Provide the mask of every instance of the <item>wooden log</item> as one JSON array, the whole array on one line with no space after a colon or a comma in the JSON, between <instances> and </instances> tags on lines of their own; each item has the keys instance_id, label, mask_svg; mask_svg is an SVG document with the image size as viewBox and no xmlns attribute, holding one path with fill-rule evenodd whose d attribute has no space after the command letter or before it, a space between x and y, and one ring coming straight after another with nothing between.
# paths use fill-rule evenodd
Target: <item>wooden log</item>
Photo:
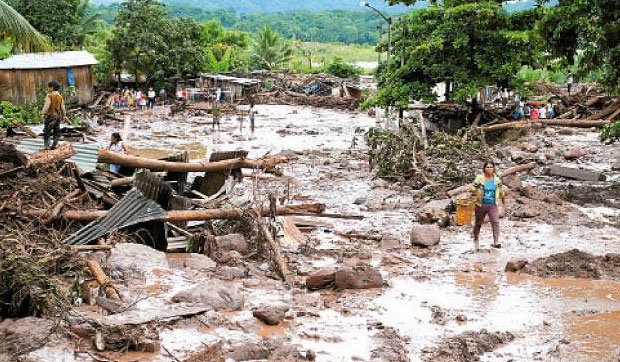
<instances>
[{"instance_id":1,"label":"wooden log","mask_svg":"<svg viewBox=\"0 0 620 362\"><path fill-rule=\"evenodd\" d=\"M17 122L13 124L15 125L14 126L18 128L29 136L29 137L36 138L39 136L35 133L29 128L22 123L21 122Z\"/></svg>"},{"instance_id":2,"label":"wooden log","mask_svg":"<svg viewBox=\"0 0 620 362\"><path fill-rule=\"evenodd\" d=\"M603 98L599 96L595 96L597 97L593 97L587 100L585 104L587 107L591 107L595 105L600 102Z\"/></svg>"},{"instance_id":3,"label":"wooden log","mask_svg":"<svg viewBox=\"0 0 620 362\"><path fill-rule=\"evenodd\" d=\"M611 121L613 121L620 113L620 108L617 109L619 110L616 110L613 114L608 117L606 117L606 120Z\"/></svg>"},{"instance_id":4,"label":"wooden log","mask_svg":"<svg viewBox=\"0 0 620 362\"><path fill-rule=\"evenodd\" d=\"M110 250L114 247L111 245L75 245L77 246L72 246L71 245L70 250L79 251L91 251L106 250Z\"/></svg>"},{"instance_id":5,"label":"wooden log","mask_svg":"<svg viewBox=\"0 0 620 362\"><path fill-rule=\"evenodd\" d=\"M105 293L108 298L116 300L120 300L119 296L115 289L110 285L107 277L99 265L95 260L87 260L86 262L89 269L93 275L96 279L99 285L103 287Z\"/></svg>"},{"instance_id":6,"label":"wooden log","mask_svg":"<svg viewBox=\"0 0 620 362\"><path fill-rule=\"evenodd\" d=\"M244 209L236 208L230 209L215 209L193 210L177 210L169 211L166 217L158 220L164 222L202 221L221 219L234 219L242 216ZM300 204L298 205L283 205L277 206L276 211L276 215L307 215L320 216L325 207L325 204ZM92 221L107 215L108 211L104 210L89 211L71 210L66 210L64 216L67 220L74 221L84 221L82 222ZM40 217L46 210L26 210L21 213L29 217ZM265 208L264 214L268 215L268 210Z\"/></svg>"},{"instance_id":7,"label":"wooden log","mask_svg":"<svg viewBox=\"0 0 620 362\"><path fill-rule=\"evenodd\" d=\"M51 164L62 161L72 156L76 153L71 144L64 144L59 146L53 150L43 150L28 156L28 167L34 168L49 164Z\"/></svg>"},{"instance_id":8,"label":"wooden log","mask_svg":"<svg viewBox=\"0 0 620 362\"><path fill-rule=\"evenodd\" d=\"M617 100L612 101L610 105L599 111L594 113L585 119L588 120L599 120L604 118L614 113L614 112L620 108L620 99L615 99Z\"/></svg>"},{"instance_id":9,"label":"wooden log","mask_svg":"<svg viewBox=\"0 0 620 362\"><path fill-rule=\"evenodd\" d=\"M154 171L193 172L206 172L225 171L240 168L248 168L271 169L278 163L286 162L286 158L275 157L264 159L254 160L239 158L220 161L207 163L194 163L170 162L133 156L117 153L104 149L99 149L99 162L105 163L116 164L134 168L145 168Z\"/></svg>"},{"instance_id":10,"label":"wooden log","mask_svg":"<svg viewBox=\"0 0 620 362\"><path fill-rule=\"evenodd\" d=\"M499 177L502 178L515 173L526 171L532 169L536 166L536 162L525 164L512 167L505 170L499 174ZM463 185L447 192L447 193L451 198L459 194L470 190L471 185Z\"/></svg>"},{"instance_id":11,"label":"wooden log","mask_svg":"<svg viewBox=\"0 0 620 362\"><path fill-rule=\"evenodd\" d=\"M607 120L594 120L572 119L547 119L545 120L541 120L540 124L552 126L573 127L579 128L602 127L610 122ZM528 128L536 125L538 123L534 122L518 121L514 122L504 123L481 127L482 131L486 132L486 133L511 129Z\"/></svg>"},{"instance_id":12,"label":"wooden log","mask_svg":"<svg viewBox=\"0 0 620 362\"><path fill-rule=\"evenodd\" d=\"M281 254L279 245L275 241L272 236L264 222L261 220L259 220L260 228L261 233L262 232L263 236L267 242L268 246L272 253L275 260L276 265L281 276L289 288L293 288L294 284L294 280L288 268L287 264L284 260ZM261 214L257 211L256 211L257 215Z\"/></svg>"},{"instance_id":13,"label":"wooden log","mask_svg":"<svg viewBox=\"0 0 620 362\"><path fill-rule=\"evenodd\" d=\"M135 177L131 176L132 177L127 177L115 179L111 181L111 187L115 187L131 185L133 182ZM156 172L154 173L158 176L163 177L166 175L166 172Z\"/></svg>"}]
</instances>

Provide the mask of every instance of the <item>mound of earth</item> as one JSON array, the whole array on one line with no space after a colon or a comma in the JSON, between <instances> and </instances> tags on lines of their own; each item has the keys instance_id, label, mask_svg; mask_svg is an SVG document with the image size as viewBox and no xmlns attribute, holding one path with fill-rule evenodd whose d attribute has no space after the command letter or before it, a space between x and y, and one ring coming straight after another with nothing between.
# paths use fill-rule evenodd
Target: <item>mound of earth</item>
<instances>
[{"instance_id":1,"label":"mound of earth","mask_svg":"<svg viewBox=\"0 0 620 362\"><path fill-rule=\"evenodd\" d=\"M514 336L508 332L498 332L490 333L484 329L480 331L470 331L442 340L439 345L427 351L428 355L424 357L424 361L441 362L469 362L478 361L480 356L486 352L490 352L502 345L513 340Z\"/></svg>"},{"instance_id":2,"label":"mound of earth","mask_svg":"<svg viewBox=\"0 0 620 362\"><path fill-rule=\"evenodd\" d=\"M517 272L543 277L568 277L594 279L601 279L620 280L620 254L609 253L603 256L597 256L575 249L566 252L552 255L548 257L539 258L529 263L525 263Z\"/></svg>"}]
</instances>

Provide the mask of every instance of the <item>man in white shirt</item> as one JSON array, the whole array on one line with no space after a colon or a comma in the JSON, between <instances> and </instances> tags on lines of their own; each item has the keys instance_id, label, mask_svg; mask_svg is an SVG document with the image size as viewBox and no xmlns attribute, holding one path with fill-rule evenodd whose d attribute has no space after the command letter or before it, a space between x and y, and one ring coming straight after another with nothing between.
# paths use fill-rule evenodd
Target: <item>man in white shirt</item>
<instances>
[{"instance_id":1,"label":"man in white shirt","mask_svg":"<svg viewBox=\"0 0 620 362\"><path fill-rule=\"evenodd\" d=\"M154 88L149 88L148 93L147 91L148 103L148 107L149 109L153 109L155 102L156 92L152 89Z\"/></svg>"}]
</instances>

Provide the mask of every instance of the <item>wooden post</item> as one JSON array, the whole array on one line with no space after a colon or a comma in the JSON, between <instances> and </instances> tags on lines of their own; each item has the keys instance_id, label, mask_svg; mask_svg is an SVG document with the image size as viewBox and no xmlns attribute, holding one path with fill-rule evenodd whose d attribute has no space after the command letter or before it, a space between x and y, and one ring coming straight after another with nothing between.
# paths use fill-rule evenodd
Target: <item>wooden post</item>
<instances>
[{"instance_id":1,"label":"wooden post","mask_svg":"<svg viewBox=\"0 0 620 362\"><path fill-rule=\"evenodd\" d=\"M99 265L95 260L87 260L87 265L89 269L93 275L96 279L99 285L102 286L107 297L111 299L120 300L119 295L113 287L109 285L109 281L107 277Z\"/></svg>"}]
</instances>

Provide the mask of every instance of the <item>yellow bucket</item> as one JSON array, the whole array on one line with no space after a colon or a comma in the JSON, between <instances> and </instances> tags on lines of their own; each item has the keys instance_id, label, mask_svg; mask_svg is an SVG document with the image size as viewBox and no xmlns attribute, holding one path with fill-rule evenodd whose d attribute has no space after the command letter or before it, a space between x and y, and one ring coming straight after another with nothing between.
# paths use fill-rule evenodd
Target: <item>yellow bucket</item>
<instances>
[{"instance_id":1,"label":"yellow bucket","mask_svg":"<svg viewBox=\"0 0 620 362\"><path fill-rule=\"evenodd\" d=\"M471 200L465 199L457 199L456 202L456 224L459 226L467 225L471 225L473 217L474 209L474 204Z\"/></svg>"}]
</instances>

